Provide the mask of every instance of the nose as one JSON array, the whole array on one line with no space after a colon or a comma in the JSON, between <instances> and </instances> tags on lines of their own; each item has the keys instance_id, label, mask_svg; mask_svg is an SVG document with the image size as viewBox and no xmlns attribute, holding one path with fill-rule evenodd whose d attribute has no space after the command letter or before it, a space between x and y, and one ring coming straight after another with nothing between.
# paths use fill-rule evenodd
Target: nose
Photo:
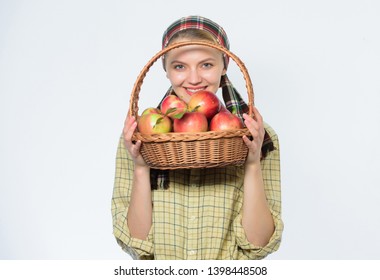
<instances>
[{"instance_id":1,"label":"nose","mask_svg":"<svg viewBox=\"0 0 380 280\"><path fill-rule=\"evenodd\" d=\"M188 82L191 84L199 84L202 80L202 78L200 74L197 69L192 69L189 74L188 78Z\"/></svg>"}]
</instances>

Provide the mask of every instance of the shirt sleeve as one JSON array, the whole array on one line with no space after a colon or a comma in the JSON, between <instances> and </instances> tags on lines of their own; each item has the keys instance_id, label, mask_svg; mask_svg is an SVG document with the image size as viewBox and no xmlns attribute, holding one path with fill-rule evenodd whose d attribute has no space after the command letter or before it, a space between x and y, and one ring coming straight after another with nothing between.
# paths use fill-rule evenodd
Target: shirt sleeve
<instances>
[{"instance_id":1,"label":"shirt sleeve","mask_svg":"<svg viewBox=\"0 0 380 280\"><path fill-rule=\"evenodd\" d=\"M274 222L275 230L267 245L263 247L256 246L250 243L247 238L243 227L242 226L242 215L241 213L234 219L234 230L236 237L238 247L239 247L241 258L256 259L263 259L268 255L278 250L280 245L284 226L281 216L281 188L280 165L280 151L278 138L273 129L266 124L265 127L271 138L275 147L275 150L269 153L266 158L262 160L261 164L262 168L265 191Z\"/></svg>"},{"instance_id":2,"label":"shirt sleeve","mask_svg":"<svg viewBox=\"0 0 380 280\"><path fill-rule=\"evenodd\" d=\"M116 167L114 185L112 200L112 207L113 233L118 243L124 251L128 253L133 259L153 259L153 225L146 240L140 240L131 236L127 222L127 216L133 180L133 172L134 166L133 162L125 148L123 138L121 137L118 146L116 160Z\"/></svg>"}]
</instances>

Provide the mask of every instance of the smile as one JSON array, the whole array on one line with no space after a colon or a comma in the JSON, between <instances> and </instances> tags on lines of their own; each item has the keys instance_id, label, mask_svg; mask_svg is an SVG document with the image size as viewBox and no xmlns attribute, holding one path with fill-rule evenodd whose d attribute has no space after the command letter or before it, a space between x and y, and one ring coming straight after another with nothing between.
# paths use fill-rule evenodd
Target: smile
<instances>
[{"instance_id":1,"label":"smile","mask_svg":"<svg viewBox=\"0 0 380 280\"><path fill-rule=\"evenodd\" d=\"M199 91L204 90L208 87L206 86L199 88L185 88L189 95L192 95Z\"/></svg>"}]
</instances>

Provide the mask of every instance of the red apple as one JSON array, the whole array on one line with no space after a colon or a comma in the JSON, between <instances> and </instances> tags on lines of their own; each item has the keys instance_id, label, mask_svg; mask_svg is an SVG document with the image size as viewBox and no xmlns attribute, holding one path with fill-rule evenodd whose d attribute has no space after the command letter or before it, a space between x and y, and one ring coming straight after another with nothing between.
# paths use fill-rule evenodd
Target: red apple
<instances>
[{"instance_id":1,"label":"red apple","mask_svg":"<svg viewBox=\"0 0 380 280\"><path fill-rule=\"evenodd\" d=\"M204 114L208 120L211 120L214 115L219 112L220 109L222 105L219 99L216 94L209 91L203 90L201 90L192 95L188 103L188 110L191 111L195 111L200 112Z\"/></svg>"},{"instance_id":2,"label":"red apple","mask_svg":"<svg viewBox=\"0 0 380 280\"><path fill-rule=\"evenodd\" d=\"M210 131L222 131L245 128L244 127L244 125L241 119L236 115L232 113L226 109L221 109L219 113L218 113L211 119L210 124Z\"/></svg>"},{"instance_id":3,"label":"red apple","mask_svg":"<svg viewBox=\"0 0 380 280\"><path fill-rule=\"evenodd\" d=\"M166 116L160 113L147 113L143 115L138 119L138 131L143 134L165 133L171 132L172 128L172 122L169 117Z\"/></svg>"},{"instance_id":4,"label":"red apple","mask_svg":"<svg viewBox=\"0 0 380 280\"><path fill-rule=\"evenodd\" d=\"M205 115L199 112L186 112L181 119L174 119L173 126L173 131L176 132L204 132L208 130L208 123L207 119Z\"/></svg>"},{"instance_id":5,"label":"red apple","mask_svg":"<svg viewBox=\"0 0 380 280\"><path fill-rule=\"evenodd\" d=\"M161 104L161 111L166 115L173 119L178 119L180 118L184 115L187 110L187 106L186 102L182 100L182 99L175 95L167 95L169 96L165 97Z\"/></svg>"},{"instance_id":6,"label":"red apple","mask_svg":"<svg viewBox=\"0 0 380 280\"><path fill-rule=\"evenodd\" d=\"M153 107L149 107L147 108L143 111L141 115L144 115L150 113L161 113L160 109Z\"/></svg>"}]
</instances>

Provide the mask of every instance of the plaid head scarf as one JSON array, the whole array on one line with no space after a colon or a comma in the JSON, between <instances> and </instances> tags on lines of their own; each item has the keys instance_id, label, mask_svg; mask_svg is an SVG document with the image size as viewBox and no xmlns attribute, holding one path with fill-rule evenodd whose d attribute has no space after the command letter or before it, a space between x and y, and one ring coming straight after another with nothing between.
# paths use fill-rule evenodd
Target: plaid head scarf
<instances>
[{"instance_id":1,"label":"plaid head scarf","mask_svg":"<svg viewBox=\"0 0 380 280\"><path fill-rule=\"evenodd\" d=\"M179 19L171 24L164 33L162 39L162 48L164 49L170 42L174 35L181 31L189 29L197 29L207 31L216 39L217 43L228 49L231 47L226 33L222 27L209 19L199 16L188 16ZM232 84L226 75L222 75L221 80L222 95L226 107L229 111L233 112L243 120L243 113L248 113L249 109L247 105L239 93ZM151 169L151 175L152 189L163 188L168 188L169 179L168 170L161 170ZM269 134L265 131L264 141L262 147L262 159L271 151L274 150L273 142L270 138ZM171 86L170 87L159 104L159 108L163 99L167 96L174 93ZM229 62L229 57L224 54L224 62L226 69Z\"/></svg>"}]
</instances>

